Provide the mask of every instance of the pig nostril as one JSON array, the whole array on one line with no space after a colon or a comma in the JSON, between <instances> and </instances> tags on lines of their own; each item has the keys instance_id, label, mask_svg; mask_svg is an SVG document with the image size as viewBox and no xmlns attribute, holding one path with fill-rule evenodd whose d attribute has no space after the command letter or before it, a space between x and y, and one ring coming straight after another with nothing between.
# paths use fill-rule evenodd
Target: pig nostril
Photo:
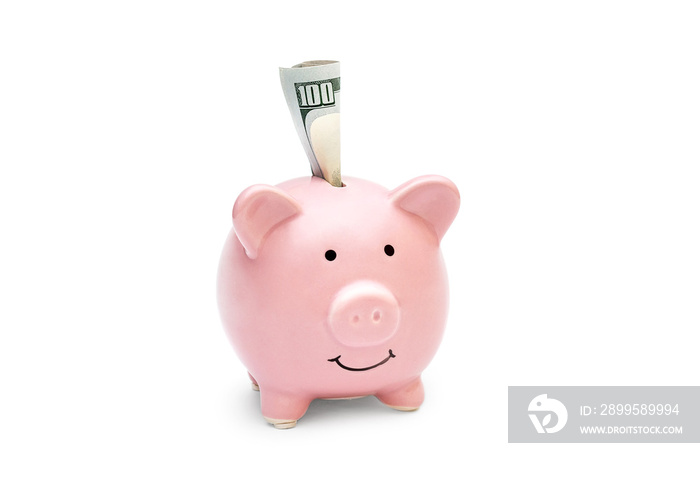
<instances>
[{"instance_id":1,"label":"pig nostril","mask_svg":"<svg viewBox=\"0 0 700 501\"><path fill-rule=\"evenodd\" d=\"M375 323L380 321L382 316L380 311L379 310L375 310L372 315L372 318Z\"/></svg>"}]
</instances>

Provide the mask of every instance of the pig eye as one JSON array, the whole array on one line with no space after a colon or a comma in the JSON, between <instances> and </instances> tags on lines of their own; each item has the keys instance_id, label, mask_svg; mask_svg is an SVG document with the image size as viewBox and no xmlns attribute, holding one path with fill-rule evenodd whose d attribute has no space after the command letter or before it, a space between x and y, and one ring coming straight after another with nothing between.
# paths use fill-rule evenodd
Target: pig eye
<instances>
[{"instance_id":1,"label":"pig eye","mask_svg":"<svg viewBox=\"0 0 700 501\"><path fill-rule=\"evenodd\" d=\"M393 256L395 252L395 251L392 245L387 245L384 247L384 251L387 256Z\"/></svg>"},{"instance_id":2,"label":"pig eye","mask_svg":"<svg viewBox=\"0 0 700 501\"><path fill-rule=\"evenodd\" d=\"M325 256L326 260L331 261L332 261L336 259L337 255L335 251L331 249L332 250L328 250L325 252Z\"/></svg>"}]
</instances>

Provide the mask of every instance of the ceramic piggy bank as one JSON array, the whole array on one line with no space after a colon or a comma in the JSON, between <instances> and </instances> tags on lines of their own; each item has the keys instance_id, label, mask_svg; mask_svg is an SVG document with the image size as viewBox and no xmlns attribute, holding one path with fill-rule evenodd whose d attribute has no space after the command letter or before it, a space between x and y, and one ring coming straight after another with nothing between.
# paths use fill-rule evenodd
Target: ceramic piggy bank
<instances>
[{"instance_id":1,"label":"ceramic piggy bank","mask_svg":"<svg viewBox=\"0 0 700 501\"><path fill-rule=\"evenodd\" d=\"M278 428L293 427L314 398L338 399L374 395L387 406L406 411L418 409L425 395L420 375L436 352L444 330L448 307L448 278L439 245L459 209L460 197L455 184L441 176L424 176L411 180L391 191L362 179L344 177L344 187L334 187L319 177L298 178L278 185L253 185L242 192L233 206L233 227L225 243L218 271L218 304L225 331L249 373L255 389L259 389L263 417Z\"/></svg>"}]
</instances>

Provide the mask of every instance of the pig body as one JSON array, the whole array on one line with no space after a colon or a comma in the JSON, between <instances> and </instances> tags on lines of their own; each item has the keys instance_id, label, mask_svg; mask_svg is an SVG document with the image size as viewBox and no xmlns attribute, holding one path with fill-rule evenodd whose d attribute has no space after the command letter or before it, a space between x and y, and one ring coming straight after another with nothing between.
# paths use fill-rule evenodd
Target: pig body
<instances>
[{"instance_id":1,"label":"pig body","mask_svg":"<svg viewBox=\"0 0 700 501\"><path fill-rule=\"evenodd\" d=\"M373 395L386 404L401 410L416 410L424 397L420 375L434 355L441 340L447 316L448 294L447 274L438 244L458 211L460 195L452 182L439 176L426 176L414 179L391 191L371 182L347 177L340 189L315 176L295 179L276 186L256 185L244 190L234 205L233 224L222 253L218 275L218 304L225 331L260 392L262 415L279 429L294 426L314 398L346 398Z\"/></svg>"}]
</instances>

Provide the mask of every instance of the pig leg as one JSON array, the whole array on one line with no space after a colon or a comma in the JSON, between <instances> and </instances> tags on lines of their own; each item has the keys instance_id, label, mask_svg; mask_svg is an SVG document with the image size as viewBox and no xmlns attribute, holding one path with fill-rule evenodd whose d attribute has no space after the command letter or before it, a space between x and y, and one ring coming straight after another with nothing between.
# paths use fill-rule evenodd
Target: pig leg
<instances>
[{"instance_id":1,"label":"pig leg","mask_svg":"<svg viewBox=\"0 0 700 501\"><path fill-rule=\"evenodd\" d=\"M262 413L265 419L279 429L293 428L297 422L306 412L311 402L311 399L267 389L264 386L260 391Z\"/></svg>"},{"instance_id":2,"label":"pig leg","mask_svg":"<svg viewBox=\"0 0 700 501\"><path fill-rule=\"evenodd\" d=\"M384 404L395 409L403 411L413 411L418 409L423 402L424 398L424 388L420 376L405 385L393 390L378 392L375 396Z\"/></svg>"},{"instance_id":3,"label":"pig leg","mask_svg":"<svg viewBox=\"0 0 700 501\"><path fill-rule=\"evenodd\" d=\"M248 372L248 376L251 381L252 389L256 391L259 391L259 386L257 382L253 376L249 373Z\"/></svg>"}]
</instances>

